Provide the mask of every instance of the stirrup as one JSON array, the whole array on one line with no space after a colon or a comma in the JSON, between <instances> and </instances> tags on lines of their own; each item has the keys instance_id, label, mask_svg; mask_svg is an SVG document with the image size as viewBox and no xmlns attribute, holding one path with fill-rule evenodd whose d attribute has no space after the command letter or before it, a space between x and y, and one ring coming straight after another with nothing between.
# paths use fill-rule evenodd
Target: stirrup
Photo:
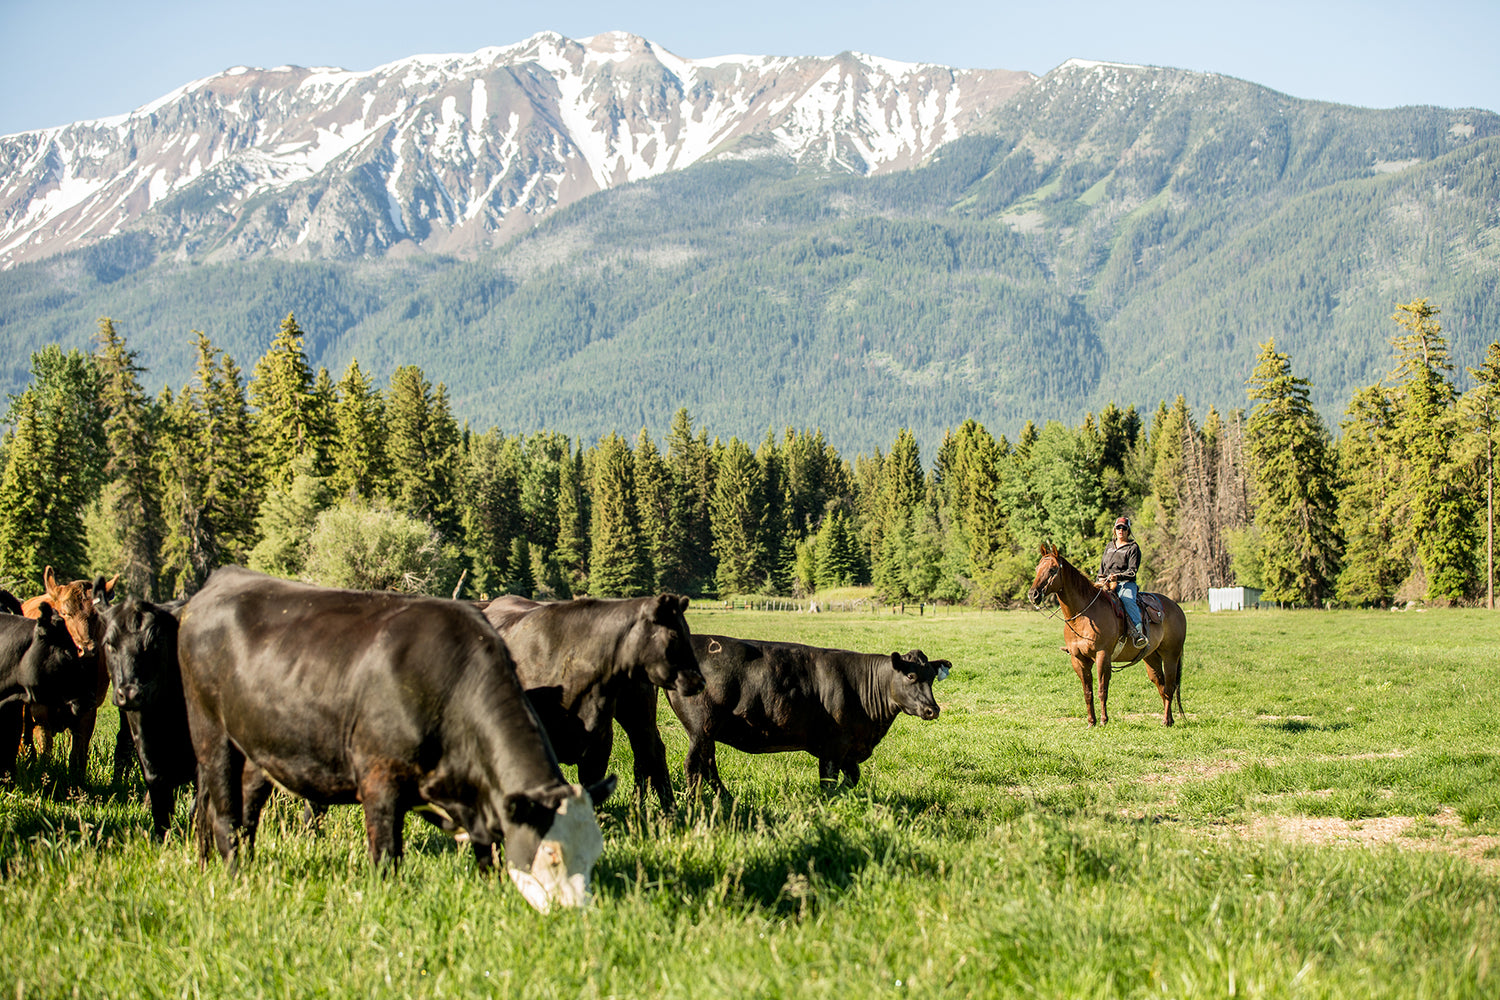
<instances>
[{"instance_id":1,"label":"stirrup","mask_svg":"<svg viewBox=\"0 0 1500 1000\"><path fill-rule=\"evenodd\" d=\"M1138 649L1142 649L1149 643L1142 627L1137 626L1132 632L1131 638L1134 646Z\"/></svg>"}]
</instances>

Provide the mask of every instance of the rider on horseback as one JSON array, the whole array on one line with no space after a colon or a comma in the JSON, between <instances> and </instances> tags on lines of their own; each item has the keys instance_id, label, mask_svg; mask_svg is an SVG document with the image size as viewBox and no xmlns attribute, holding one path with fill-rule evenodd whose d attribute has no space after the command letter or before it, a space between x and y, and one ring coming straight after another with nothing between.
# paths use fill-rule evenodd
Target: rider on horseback
<instances>
[{"instance_id":1,"label":"rider on horseback","mask_svg":"<svg viewBox=\"0 0 1500 1000\"><path fill-rule=\"evenodd\" d=\"M1144 648L1148 642L1142 629L1141 612L1137 603L1138 588L1136 578L1141 558L1140 548L1131 536L1131 522L1129 517L1122 515L1114 523L1113 540L1106 548L1101 559L1100 579L1103 584L1117 583L1116 591L1130 621L1130 636L1135 648Z\"/></svg>"}]
</instances>

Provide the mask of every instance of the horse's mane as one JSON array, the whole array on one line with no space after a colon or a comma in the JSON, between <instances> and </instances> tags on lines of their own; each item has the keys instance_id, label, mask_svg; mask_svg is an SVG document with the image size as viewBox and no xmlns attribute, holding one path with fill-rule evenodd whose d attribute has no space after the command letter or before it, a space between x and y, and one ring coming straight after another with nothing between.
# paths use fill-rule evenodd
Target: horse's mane
<instances>
[{"instance_id":1,"label":"horse's mane","mask_svg":"<svg viewBox=\"0 0 1500 1000\"><path fill-rule=\"evenodd\" d=\"M1075 567L1060 551L1054 548L1052 553L1065 574L1071 577L1070 583L1081 589L1101 589L1094 579Z\"/></svg>"}]
</instances>

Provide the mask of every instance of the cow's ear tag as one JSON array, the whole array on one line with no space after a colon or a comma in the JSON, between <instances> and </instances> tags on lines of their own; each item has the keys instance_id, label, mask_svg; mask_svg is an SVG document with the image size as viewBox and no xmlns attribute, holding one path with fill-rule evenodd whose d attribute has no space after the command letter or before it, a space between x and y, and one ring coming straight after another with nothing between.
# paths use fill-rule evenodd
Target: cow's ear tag
<instances>
[{"instance_id":1,"label":"cow's ear tag","mask_svg":"<svg viewBox=\"0 0 1500 1000\"><path fill-rule=\"evenodd\" d=\"M949 676L950 668L946 663L937 669L938 671L934 681L941 681L946 679Z\"/></svg>"}]
</instances>

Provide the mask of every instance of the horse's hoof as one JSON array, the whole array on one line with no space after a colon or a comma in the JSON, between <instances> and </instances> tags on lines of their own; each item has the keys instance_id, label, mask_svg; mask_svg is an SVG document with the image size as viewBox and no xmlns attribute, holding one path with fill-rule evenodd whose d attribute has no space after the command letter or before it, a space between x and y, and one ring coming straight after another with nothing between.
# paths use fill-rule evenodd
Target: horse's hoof
<instances>
[{"instance_id":1,"label":"horse's hoof","mask_svg":"<svg viewBox=\"0 0 1500 1000\"><path fill-rule=\"evenodd\" d=\"M1175 724L1175 720L1171 716L1164 718L1163 722L1164 726L1170 727Z\"/></svg>"}]
</instances>

